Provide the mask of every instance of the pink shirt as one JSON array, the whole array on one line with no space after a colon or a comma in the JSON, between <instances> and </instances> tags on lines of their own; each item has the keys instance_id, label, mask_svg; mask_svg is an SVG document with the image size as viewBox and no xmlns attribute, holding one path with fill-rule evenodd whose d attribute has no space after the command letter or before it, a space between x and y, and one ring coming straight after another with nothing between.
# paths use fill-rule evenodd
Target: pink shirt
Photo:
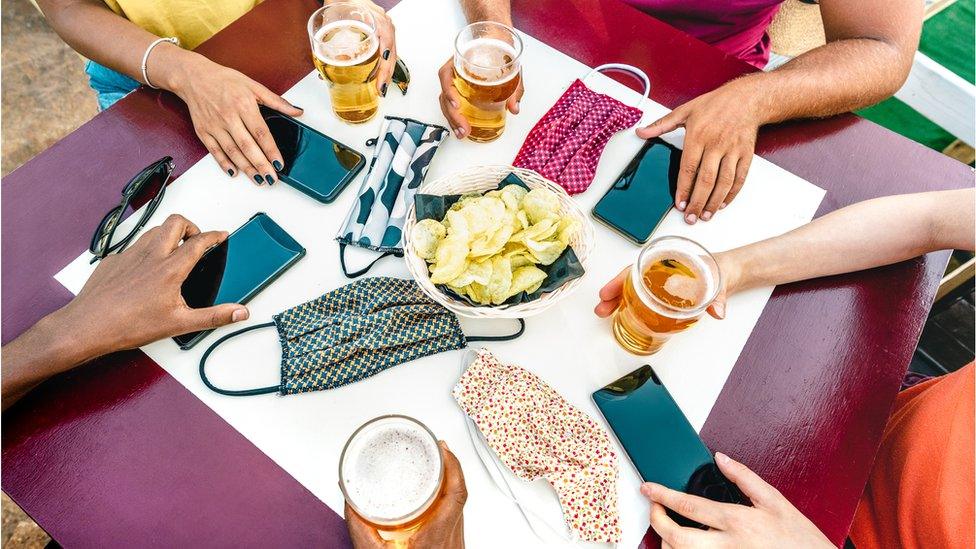
<instances>
[{"instance_id":1,"label":"pink shirt","mask_svg":"<svg viewBox=\"0 0 976 549\"><path fill-rule=\"evenodd\" d=\"M625 0L626 2L674 27L760 68L768 62L770 40L766 30L778 10L782 0Z\"/></svg>"}]
</instances>

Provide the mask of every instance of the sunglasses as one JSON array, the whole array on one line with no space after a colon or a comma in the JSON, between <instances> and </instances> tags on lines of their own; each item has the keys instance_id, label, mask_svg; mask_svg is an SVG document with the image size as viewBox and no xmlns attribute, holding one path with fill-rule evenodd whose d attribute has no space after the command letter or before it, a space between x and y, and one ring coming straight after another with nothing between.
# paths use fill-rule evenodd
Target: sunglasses
<instances>
[{"instance_id":1,"label":"sunglasses","mask_svg":"<svg viewBox=\"0 0 976 549\"><path fill-rule=\"evenodd\" d=\"M143 169L124 186L120 203L103 217L93 235L89 249L94 256L90 263L100 260L112 253L121 252L132 240L139 230L143 228L158 207L165 193L165 189L174 169L172 157L166 156ZM124 237L117 239L115 233L127 208L133 205L136 200L151 193L152 198L148 201L138 222Z\"/></svg>"}]
</instances>

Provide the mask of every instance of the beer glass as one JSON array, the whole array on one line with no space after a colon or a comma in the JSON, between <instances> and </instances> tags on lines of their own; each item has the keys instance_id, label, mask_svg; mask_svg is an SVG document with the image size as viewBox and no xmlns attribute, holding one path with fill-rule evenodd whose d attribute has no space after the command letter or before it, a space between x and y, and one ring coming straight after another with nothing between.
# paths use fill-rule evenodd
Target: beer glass
<instances>
[{"instance_id":1,"label":"beer glass","mask_svg":"<svg viewBox=\"0 0 976 549\"><path fill-rule=\"evenodd\" d=\"M521 81L520 58L523 48L521 39L513 29L505 25L493 22L477 22L469 25L460 31L455 41L454 70L454 84L461 97L460 111L470 123L471 129L468 138L477 142L491 142L503 133L506 119L506 102L517 89Z\"/></svg>"},{"instance_id":2,"label":"beer glass","mask_svg":"<svg viewBox=\"0 0 976 549\"><path fill-rule=\"evenodd\" d=\"M672 335L683 331L695 324L717 295L721 284L720 271L712 255L700 245L688 239L675 236L668 236L651 240L641 251L625 281L621 300L613 316L613 332L617 341L625 350L638 355L649 355L657 352Z\"/></svg>"},{"instance_id":3,"label":"beer glass","mask_svg":"<svg viewBox=\"0 0 976 549\"><path fill-rule=\"evenodd\" d=\"M340 119L353 124L363 123L371 119L378 111L377 70L379 59L379 41L373 16L369 9L354 3L333 3L316 10L308 20L308 32L311 44L313 61L322 78L329 86L333 111Z\"/></svg>"},{"instance_id":4,"label":"beer glass","mask_svg":"<svg viewBox=\"0 0 976 549\"><path fill-rule=\"evenodd\" d=\"M358 428L347 441L340 457L339 470L340 487L346 501L353 511L375 528L384 539L404 542L427 520L427 513L440 496L444 473L443 463L436 437L423 423L404 415L385 415L373 419Z\"/></svg>"}]
</instances>

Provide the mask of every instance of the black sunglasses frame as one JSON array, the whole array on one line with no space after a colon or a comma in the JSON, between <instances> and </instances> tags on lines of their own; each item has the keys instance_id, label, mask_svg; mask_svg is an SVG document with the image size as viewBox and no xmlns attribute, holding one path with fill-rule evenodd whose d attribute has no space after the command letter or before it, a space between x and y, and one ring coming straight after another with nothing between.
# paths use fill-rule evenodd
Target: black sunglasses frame
<instances>
[{"instance_id":1,"label":"black sunglasses frame","mask_svg":"<svg viewBox=\"0 0 976 549\"><path fill-rule=\"evenodd\" d=\"M103 216L92 237L89 250L94 256L91 263L101 260L111 254L124 250L134 237L145 225L159 206L165 193L166 188L171 179L174 166L172 157L166 156L154 162L142 170L126 183L122 191L122 198L120 203ZM165 170L163 174L163 180L157 192L148 202L138 222L128 234L117 243L112 244L112 240L122 218L122 214L144 187L161 170Z\"/></svg>"}]
</instances>

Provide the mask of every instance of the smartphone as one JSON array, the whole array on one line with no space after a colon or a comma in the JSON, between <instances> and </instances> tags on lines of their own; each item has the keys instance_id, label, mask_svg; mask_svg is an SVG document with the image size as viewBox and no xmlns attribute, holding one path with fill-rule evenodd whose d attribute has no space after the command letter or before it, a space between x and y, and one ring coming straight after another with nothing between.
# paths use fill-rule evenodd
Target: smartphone
<instances>
[{"instance_id":1,"label":"smartphone","mask_svg":"<svg viewBox=\"0 0 976 549\"><path fill-rule=\"evenodd\" d=\"M712 455L659 379L651 366L645 365L593 393L593 399L643 481L661 484L672 489L726 503L745 503L746 499L735 485L724 477L715 463ZM686 526L701 526L696 523L672 512L672 518Z\"/></svg>"},{"instance_id":2,"label":"smartphone","mask_svg":"<svg viewBox=\"0 0 976 549\"><path fill-rule=\"evenodd\" d=\"M204 254L182 284L181 293L188 306L192 308L202 308L225 303L246 303L305 255L306 250L266 214L262 212L254 215L243 225L229 235L227 239ZM208 330L180 335L173 338L183 351L190 349L209 334Z\"/></svg>"},{"instance_id":3,"label":"smartphone","mask_svg":"<svg viewBox=\"0 0 976 549\"><path fill-rule=\"evenodd\" d=\"M601 198L592 211L595 218L636 244L644 244L673 205L681 154L680 149L660 139L655 138L647 141L635 157L628 164L605 195Z\"/></svg>"},{"instance_id":4,"label":"smartphone","mask_svg":"<svg viewBox=\"0 0 976 549\"><path fill-rule=\"evenodd\" d=\"M332 203L365 165L365 159L363 155L351 148L290 117L262 106L261 112L282 156L284 166L278 173L279 179L321 203Z\"/></svg>"}]
</instances>

